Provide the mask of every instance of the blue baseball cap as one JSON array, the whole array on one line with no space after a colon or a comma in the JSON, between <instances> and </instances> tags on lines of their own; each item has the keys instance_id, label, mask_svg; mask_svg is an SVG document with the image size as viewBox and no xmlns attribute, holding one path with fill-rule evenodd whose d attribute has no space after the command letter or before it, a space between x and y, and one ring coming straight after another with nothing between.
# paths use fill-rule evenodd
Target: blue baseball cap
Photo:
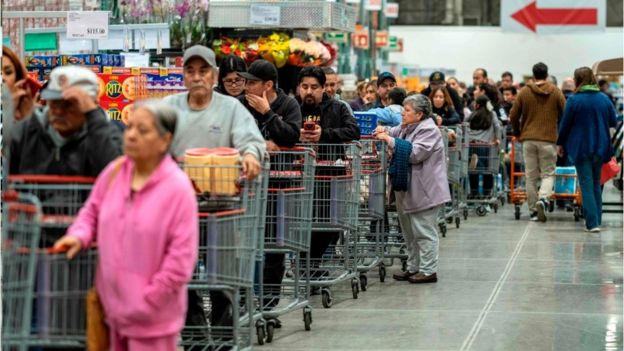
<instances>
[{"instance_id":1,"label":"blue baseball cap","mask_svg":"<svg viewBox=\"0 0 624 351\"><path fill-rule=\"evenodd\" d=\"M397 82L395 77L392 73L388 72L382 72L378 77L377 82L377 86L381 85L385 80L389 79L396 83Z\"/></svg>"}]
</instances>

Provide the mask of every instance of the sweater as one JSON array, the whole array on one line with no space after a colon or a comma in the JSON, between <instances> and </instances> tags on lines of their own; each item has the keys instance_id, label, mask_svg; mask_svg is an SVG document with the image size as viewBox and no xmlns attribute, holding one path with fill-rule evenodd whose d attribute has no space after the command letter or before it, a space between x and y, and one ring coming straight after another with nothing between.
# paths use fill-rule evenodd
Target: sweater
<instances>
[{"instance_id":1,"label":"sweater","mask_svg":"<svg viewBox=\"0 0 624 351\"><path fill-rule=\"evenodd\" d=\"M241 156L249 153L255 156L258 160L262 159L266 149L265 141L252 116L242 104L235 98L213 92L212 99L207 107L201 110L192 110L188 103L188 92L167 96L164 101L177 108L180 112L175 134L171 148L172 153L177 157L183 156L187 149L203 147L209 148L220 147L233 147L239 150Z\"/></svg>"},{"instance_id":2,"label":"sweater","mask_svg":"<svg viewBox=\"0 0 624 351\"><path fill-rule=\"evenodd\" d=\"M196 198L191 182L171 157L166 155L140 190L132 193L131 186L134 163L125 157L120 165L116 160L109 164L96 181L89 198L68 230L68 235L77 237L85 249L97 240L98 248L98 262L95 285L103 306L107 322L113 328L122 331L124 336L137 337L157 337L177 334L183 328L187 306L187 284L191 278L198 252L199 230Z\"/></svg>"},{"instance_id":3,"label":"sweater","mask_svg":"<svg viewBox=\"0 0 624 351\"><path fill-rule=\"evenodd\" d=\"M561 125L557 145L563 146L569 159L575 163L595 154L602 158L603 162L607 162L613 155L613 147L610 140L609 127L616 128L616 114L613 105L607 96L603 94L597 89L581 91L568 98Z\"/></svg>"},{"instance_id":4,"label":"sweater","mask_svg":"<svg viewBox=\"0 0 624 351\"><path fill-rule=\"evenodd\" d=\"M550 82L545 81L537 83L530 83L520 91L515 101L511 110L510 119L513 129L514 135L519 136L519 141L526 141L528 140L555 143L557 139L558 122L563 113L565 102L565 98L559 89Z\"/></svg>"},{"instance_id":5,"label":"sweater","mask_svg":"<svg viewBox=\"0 0 624 351\"><path fill-rule=\"evenodd\" d=\"M391 181L392 187L394 191L407 191L409 187L409 176L411 168L410 163L410 157L412 149L411 143L402 139L396 138L394 140L394 152L388 172Z\"/></svg>"}]
</instances>

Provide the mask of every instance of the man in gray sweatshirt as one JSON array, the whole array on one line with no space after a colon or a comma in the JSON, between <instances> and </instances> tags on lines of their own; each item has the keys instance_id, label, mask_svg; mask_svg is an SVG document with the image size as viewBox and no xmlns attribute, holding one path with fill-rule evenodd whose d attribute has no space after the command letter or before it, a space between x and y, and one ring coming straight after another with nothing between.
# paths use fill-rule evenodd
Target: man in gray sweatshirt
<instances>
[{"instance_id":1,"label":"man in gray sweatshirt","mask_svg":"<svg viewBox=\"0 0 624 351\"><path fill-rule=\"evenodd\" d=\"M243 170L248 177L253 178L260 173L260 161L266 150L265 141L257 126L253 117L237 99L212 91L217 75L217 69L214 52L210 49L199 44L186 50L184 54L184 84L189 91L166 97L165 101L179 109L181 118L178 120L178 124L171 148L174 155L178 157L184 155L186 149L204 147L210 148L217 147L233 147L239 150L242 157L242 164Z\"/></svg>"},{"instance_id":2,"label":"man in gray sweatshirt","mask_svg":"<svg viewBox=\"0 0 624 351\"><path fill-rule=\"evenodd\" d=\"M171 148L175 157L183 156L186 150L192 148L234 147L240 151L243 171L251 180L261 172L260 162L266 150L265 141L252 116L237 99L212 91L217 78L217 69L214 51L206 47L197 45L186 50L183 57L184 67L184 82L188 92L178 94L167 97L165 101L179 109L180 115ZM193 345L203 342L204 338L198 330L208 331L202 298L195 290L189 290L186 326L195 327L192 338L182 341L187 350L194 349ZM216 290L210 293L212 303L211 326L232 326L232 317L231 313L232 299Z\"/></svg>"}]
</instances>

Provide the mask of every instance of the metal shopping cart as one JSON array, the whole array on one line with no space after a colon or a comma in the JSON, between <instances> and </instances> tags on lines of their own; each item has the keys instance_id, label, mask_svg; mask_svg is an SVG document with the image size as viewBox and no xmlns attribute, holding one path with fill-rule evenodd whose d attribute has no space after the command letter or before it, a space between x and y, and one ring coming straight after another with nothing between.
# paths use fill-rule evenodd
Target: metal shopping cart
<instances>
[{"instance_id":1,"label":"metal shopping cart","mask_svg":"<svg viewBox=\"0 0 624 351\"><path fill-rule=\"evenodd\" d=\"M322 296L322 303L325 308L330 308L334 300L330 287L344 281L351 280L352 298L357 299L359 292L359 280L357 274L357 240L352 239L358 228L359 188L361 165L361 154L359 141L347 144L304 144L305 147L311 147L315 150L317 157L314 191L312 230L310 253L310 283L313 288L319 288Z\"/></svg>"},{"instance_id":2,"label":"metal shopping cart","mask_svg":"<svg viewBox=\"0 0 624 351\"><path fill-rule=\"evenodd\" d=\"M3 194L2 199L2 331L2 349L26 351L31 341L31 325L33 309L33 297L35 285L37 250L40 238L41 207L37 198L29 194L12 192Z\"/></svg>"},{"instance_id":3,"label":"metal shopping cart","mask_svg":"<svg viewBox=\"0 0 624 351\"><path fill-rule=\"evenodd\" d=\"M470 140L469 145L469 188L469 193L468 202L469 206L474 208L478 216L484 216L488 213L488 208L492 208L494 212L498 211L499 202L498 191L499 187L497 183L499 180L498 174L500 169L500 158L499 143L494 143L484 142L476 140Z\"/></svg>"},{"instance_id":4,"label":"metal shopping cart","mask_svg":"<svg viewBox=\"0 0 624 351\"><path fill-rule=\"evenodd\" d=\"M272 341L278 317L302 308L305 331L310 331L312 319L312 312L308 299L310 291L309 268L309 257L301 253L309 252L315 168L315 155L312 149L300 147L294 148L285 148L275 152L270 152L270 167L266 222L264 228L264 250L265 258L260 263L259 292L261 313L266 321L264 332L261 328L261 324L256 324L259 344ZM265 333L266 339L261 338Z\"/></svg>"},{"instance_id":5,"label":"metal shopping cart","mask_svg":"<svg viewBox=\"0 0 624 351\"><path fill-rule=\"evenodd\" d=\"M461 224L461 215L466 221L468 214L466 199L466 193L465 184L468 180L468 153L469 149L467 139L467 134L465 131L465 125L459 123L459 125L448 127L448 130L454 132L454 139L449 138L448 151L448 169L447 173L452 195L452 200L450 206L447 206L447 223L452 224L454 219L456 228L459 228Z\"/></svg>"},{"instance_id":6,"label":"metal shopping cart","mask_svg":"<svg viewBox=\"0 0 624 351\"><path fill-rule=\"evenodd\" d=\"M37 197L41 204L42 212L40 248L51 247L58 238L65 234L66 229L70 226L78 212L88 197L93 186L95 179L90 177L72 176L44 175L12 175L8 177L9 183L9 188L17 191L31 194Z\"/></svg>"},{"instance_id":7,"label":"metal shopping cart","mask_svg":"<svg viewBox=\"0 0 624 351\"><path fill-rule=\"evenodd\" d=\"M383 283L387 272L383 261L384 245L382 231L383 231L385 210L387 155L386 144L369 137L360 139L362 164L359 203L359 228L354 238L357 242L357 269L360 274L359 278L361 291L366 291L368 279L366 273L378 266L379 280Z\"/></svg>"},{"instance_id":8,"label":"metal shopping cart","mask_svg":"<svg viewBox=\"0 0 624 351\"><path fill-rule=\"evenodd\" d=\"M510 167L509 188L510 200L514 205L514 216L517 221L521 216L521 208L523 204L527 199L525 165L522 150L522 143L516 138L512 138L509 159L510 157ZM555 191L550 200L572 200L573 214L575 221L579 221L582 216L582 199L575 172L565 174L556 174L556 182ZM549 201L549 206L548 211L553 213L555 201ZM560 187L559 183L569 184L572 186L566 186Z\"/></svg>"},{"instance_id":9,"label":"metal shopping cart","mask_svg":"<svg viewBox=\"0 0 624 351\"><path fill-rule=\"evenodd\" d=\"M211 325L207 319L198 325L187 325L182 332L182 345L187 349L195 350L252 349L256 307L253 290L256 263L259 247L260 224L258 217L265 213L267 177L266 171L253 181L241 178L242 170L240 165L192 165L183 163L182 167L193 182L198 192L200 237L198 260L188 288L201 299L205 309L204 313L208 316L211 309L210 291L220 291L230 298L231 322L224 325Z\"/></svg>"}]
</instances>

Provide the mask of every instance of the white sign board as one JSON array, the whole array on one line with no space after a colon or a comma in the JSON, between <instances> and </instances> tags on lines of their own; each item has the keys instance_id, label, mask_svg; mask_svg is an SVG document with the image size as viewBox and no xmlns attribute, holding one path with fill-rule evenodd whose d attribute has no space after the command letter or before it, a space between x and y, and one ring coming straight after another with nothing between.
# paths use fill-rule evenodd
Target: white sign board
<instances>
[{"instance_id":1,"label":"white sign board","mask_svg":"<svg viewBox=\"0 0 624 351\"><path fill-rule=\"evenodd\" d=\"M504 31L528 33L533 32L539 34L548 34L578 32L604 31L606 24L606 0L501 0L501 26Z\"/></svg>"},{"instance_id":2,"label":"white sign board","mask_svg":"<svg viewBox=\"0 0 624 351\"><path fill-rule=\"evenodd\" d=\"M138 53L128 53L122 52L121 55L125 57L125 67L149 67L150 55L149 53L142 54Z\"/></svg>"},{"instance_id":3,"label":"white sign board","mask_svg":"<svg viewBox=\"0 0 624 351\"><path fill-rule=\"evenodd\" d=\"M387 18L398 18L399 16L399 4L397 3L386 3L386 6L384 11Z\"/></svg>"},{"instance_id":4,"label":"white sign board","mask_svg":"<svg viewBox=\"0 0 624 351\"><path fill-rule=\"evenodd\" d=\"M280 7L278 6L257 5L253 4L250 8L250 25L280 25Z\"/></svg>"},{"instance_id":5,"label":"white sign board","mask_svg":"<svg viewBox=\"0 0 624 351\"><path fill-rule=\"evenodd\" d=\"M365 0L365 10L370 11L380 11L382 8L382 0Z\"/></svg>"},{"instance_id":6,"label":"white sign board","mask_svg":"<svg viewBox=\"0 0 624 351\"><path fill-rule=\"evenodd\" d=\"M82 40L87 39L107 39L109 30L108 11L71 11L67 13L67 39L78 39Z\"/></svg>"}]
</instances>

